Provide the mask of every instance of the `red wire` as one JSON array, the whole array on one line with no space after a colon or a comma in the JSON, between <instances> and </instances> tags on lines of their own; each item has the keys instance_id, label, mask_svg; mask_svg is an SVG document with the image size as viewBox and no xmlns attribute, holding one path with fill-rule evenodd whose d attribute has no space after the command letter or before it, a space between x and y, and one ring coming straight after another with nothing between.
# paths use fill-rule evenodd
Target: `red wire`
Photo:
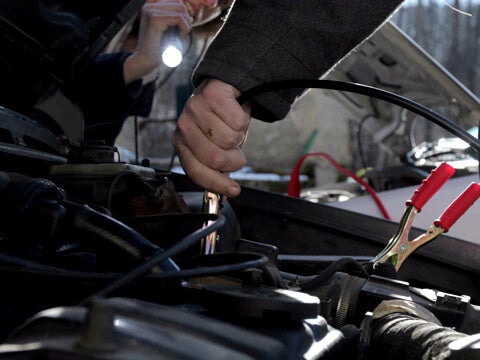
<instances>
[{"instance_id":1,"label":"red wire","mask_svg":"<svg viewBox=\"0 0 480 360\"><path fill-rule=\"evenodd\" d=\"M343 167L334 160L329 154L322 152L315 152L311 153L308 153L302 156L302 157L297 163L292 171L289 185L288 194L290 196L299 198L301 188L299 178L299 171L300 167L306 158L313 156L319 156L323 157L329 161L337 170L346 175L353 178L355 180L360 184L365 187L372 197L385 219L391 220L389 215L383 204L372 187L358 176Z\"/></svg>"}]
</instances>

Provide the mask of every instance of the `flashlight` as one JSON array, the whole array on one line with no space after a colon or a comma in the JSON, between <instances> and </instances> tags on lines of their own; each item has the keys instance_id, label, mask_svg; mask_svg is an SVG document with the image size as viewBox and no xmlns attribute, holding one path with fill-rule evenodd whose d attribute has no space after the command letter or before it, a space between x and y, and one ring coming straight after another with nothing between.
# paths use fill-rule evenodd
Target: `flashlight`
<instances>
[{"instance_id":1,"label":"flashlight","mask_svg":"<svg viewBox=\"0 0 480 360\"><path fill-rule=\"evenodd\" d=\"M183 47L180 36L180 30L178 26L174 26L167 29L164 33L162 37L162 60L164 64L168 67L173 68L177 67L183 60L183 56L182 51L183 51Z\"/></svg>"}]
</instances>

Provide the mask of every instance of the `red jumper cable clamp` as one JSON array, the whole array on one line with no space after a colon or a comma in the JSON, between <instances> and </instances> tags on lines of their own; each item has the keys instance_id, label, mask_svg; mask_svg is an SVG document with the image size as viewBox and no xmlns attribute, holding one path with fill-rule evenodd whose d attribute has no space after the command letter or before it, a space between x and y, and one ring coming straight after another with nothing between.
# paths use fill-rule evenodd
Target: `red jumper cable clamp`
<instances>
[{"instance_id":1,"label":"red jumper cable clamp","mask_svg":"<svg viewBox=\"0 0 480 360\"><path fill-rule=\"evenodd\" d=\"M401 219L397 231L387 244L383 251L381 252L372 260L374 269L379 263L389 261L395 268L398 271L403 263L410 254L414 252L417 248L434 239L444 232L448 232L450 228L480 196L480 185L476 183L470 184L448 207L437 220L434 221L434 225L429 227L425 233L410 241L408 235L412 225L414 217L422 208L426 203L446 182L454 173L454 168L445 163L443 163L432 171L428 177L423 181L421 185L414 193L410 200L406 202L407 208Z\"/></svg>"}]
</instances>

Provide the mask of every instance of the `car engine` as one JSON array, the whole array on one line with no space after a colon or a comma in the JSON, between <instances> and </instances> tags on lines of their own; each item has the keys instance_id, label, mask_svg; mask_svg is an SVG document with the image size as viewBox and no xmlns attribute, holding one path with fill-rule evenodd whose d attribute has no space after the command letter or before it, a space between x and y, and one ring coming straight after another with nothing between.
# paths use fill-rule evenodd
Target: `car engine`
<instances>
[{"instance_id":1,"label":"car engine","mask_svg":"<svg viewBox=\"0 0 480 360\"><path fill-rule=\"evenodd\" d=\"M392 222L264 191L244 188L240 197L223 201L219 215L203 212L203 192L184 176L116 161L115 148L99 144L85 144L75 155L85 154L83 162L60 162L62 157L13 143L2 142L3 170L0 174L1 218L1 269L4 281L1 310L2 358L60 358L64 359L167 358L189 359L222 358L256 359L401 358L407 353L413 360L437 352L446 358L473 359L478 357L479 307L478 266L479 247L445 235L409 258L398 272L392 262L381 262L374 268L372 261L398 226ZM1 116L17 120L3 123L2 132L14 139L31 136L41 145L49 130L30 131L37 122L5 109ZM202 240L216 231L216 252L202 255ZM412 228L414 236L421 234L421 230Z\"/></svg>"},{"instance_id":2,"label":"car engine","mask_svg":"<svg viewBox=\"0 0 480 360\"><path fill-rule=\"evenodd\" d=\"M53 111L47 97L38 102L38 94L49 93L59 99L58 84L89 56L93 56L115 32L141 5L143 1L115 2L116 6L103 25L98 14L82 13L96 35L93 40L82 37L89 32L80 24L64 35L77 47L66 50L60 44L28 53L42 64L23 79L10 79L17 89L27 83L32 90L25 99L33 101L28 107L51 115L56 126L12 101L12 108L0 108L0 272L3 286L0 302L0 359L355 359L480 359L480 293L479 274L480 246L443 234L480 195L479 184L472 184L426 231L413 227L413 217L453 173L445 163L432 172L408 202L401 224L280 194L245 188L238 198L222 199L211 210L204 192L185 176L149 167L148 160L140 166L120 162L117 149L99 141L83 142L80 128ZM9 13L0 13L1 42L13 50L0 64L0 69L14 66L19 53L16 39L22 39L11 26ZM322 87L358 91L389 101L386 93L333 82L322 82ZM45 11L54 2L34 1L28 11ZM47 11L45 18L58 26L57 18ZM410 103L405 106L413 111L424 111ZM471 148L480 148L477 140L470 140ZM314 83L301 83L302 87L312 87ZM294 84L278 84L274 86L299 86ZM90 55L84 55L87 42ZM121 19L112 27L112 19ZM243 94L243 101L253 94Z\"/></svg>"}]
</instances>

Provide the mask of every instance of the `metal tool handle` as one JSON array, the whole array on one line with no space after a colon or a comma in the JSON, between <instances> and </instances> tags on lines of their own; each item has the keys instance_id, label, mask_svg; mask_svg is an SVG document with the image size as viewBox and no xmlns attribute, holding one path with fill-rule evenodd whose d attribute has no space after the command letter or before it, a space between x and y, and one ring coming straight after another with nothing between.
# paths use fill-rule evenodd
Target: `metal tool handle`
<instances>
[{"instance_id":1,"label":"metal tool handle","mask_svg":"<svg viewBox=\"0 0 480 360\"><path fill-rule=\"evenodd\" d=\"M443 163L435 169L431 171L430 175L424 180L420 186L414 193L410 199L406 203L407 206L412 206L416 208L419 213L425 204L446 182L453 174L455 171L455 169L446 163Z\"/></svg>"},{"instance_id":2,"label":"metal tool handle","mask_svg":"<svg viewBox=\"0 0 480 360\"><path fill-rule=\"evenodd\" d=\"M434 221L434 226L443 228L446 233L452 225L467 211L480 196L480 185L476 183L472 183L456 198L440 216L438 219Z\"/></svg>"}]
</instances>

